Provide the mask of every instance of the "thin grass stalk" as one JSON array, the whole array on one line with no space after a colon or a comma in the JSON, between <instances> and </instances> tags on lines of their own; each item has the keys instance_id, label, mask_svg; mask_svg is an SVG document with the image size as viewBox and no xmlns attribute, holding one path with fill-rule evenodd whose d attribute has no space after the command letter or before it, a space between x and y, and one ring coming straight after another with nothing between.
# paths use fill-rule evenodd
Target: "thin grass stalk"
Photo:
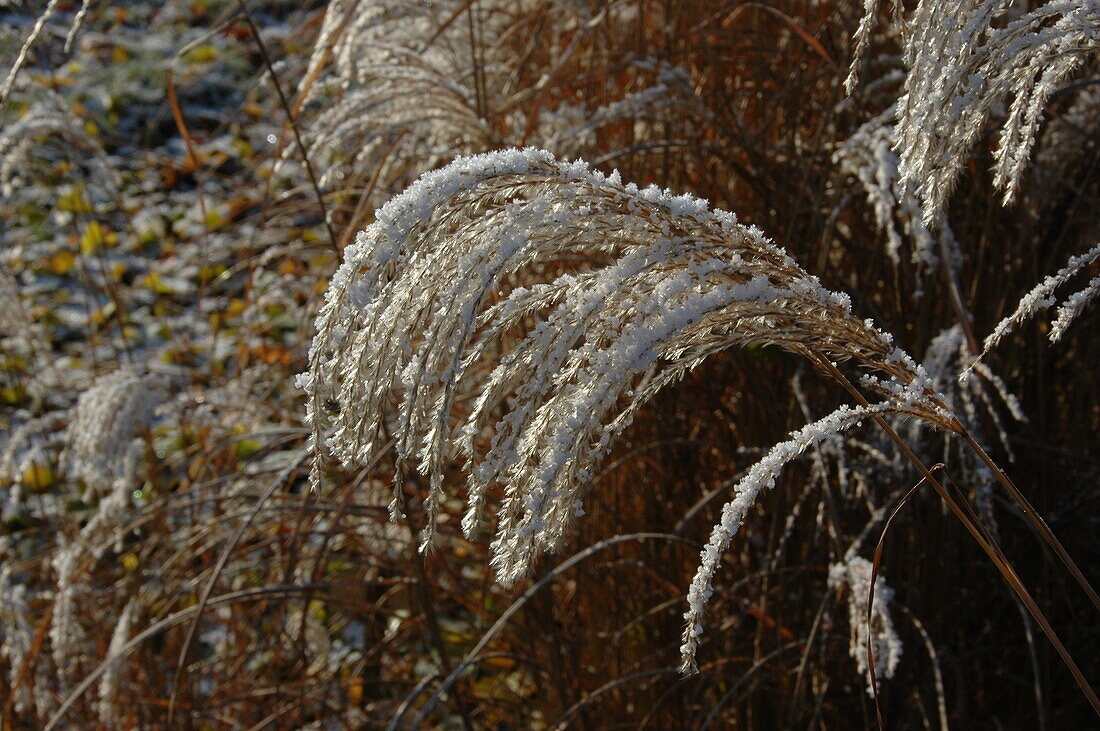
<instances>
[{"instance_id":1,"label":"thin grass stalk","mask_svg":"<svg viewBox=\"0 0 1100 731\"><path fill-rule=\"evenodd\" d=\"M75 703L99 678L111 665L147 640L171 628L182 624L189 619L201 616L200 607L196 605L181 610L161 620L130 639L116 654L106 658L93 670L70 692L50 718L43 731L51 731L55 729ZM253 600L257 601L273 596L290 596L297 593L329 588L329 584L297 584L293 585L275 585L246 589L210 598L205 607L210 608L233 604L243 600Z\"/></svg>"},{"instance_id":2,"label":"thin grass stalk","mask_svg":"<svg viewBox=\"0 0 1100 731\"><path fill-rule=\"evenodd\" d=\"M605 694L612 691L621 686L631 682L661 675L679 675L679 667L670 666L632 674L617 678L602 685L569 707L561 716L550 731L563 731L568 728L571 719L586 706L591 704Z\"/></svg>"},{"instance_id":3,"label":"thin grass stalk","mask_svg":"<svg viewBox=\"0 0 1100 731\"><path fill-rule=\"evenodd\" d=\"M167 719L167 726L172 727L179 690L182 686L186 671L186 661L197 632L199 622L206 608L214 588L231 555L246 531L269 498L292 477L309 454L309 450L303 450L297 459L286 468L275 478L250 510L246 519L239 524L233 536L225 546L196 606L197 610L188 627L187 633L176 665L176 681L169 699Z\"/></svg>"},{"instance_id":4,"label":"thin grass stalk","mask_svg":"<svg viewBox=\"0 0 1100 731\"><path fill-rule=\"evenodd\" d=\"M814 639L821 627L831 600L827 592L815 614L808 634L799 664L791 699L790 712L788 716L787 727L792 728L796 727L797 709L797 702L801 694L801 689L808 665L809 657L814 643Z\"/></svg>"},{"instance_id":5,"label":"thin grass stalk","mask_svg":"<svg viewBox=\"0 0 1100 731\"><path fill-rule=\"evenodd\" d=\"M795 640L780 647L756 661L719 700L710 711L699 729L704 731L710 727L717 717L719 711L748 680L754 679L757 672L774 659L787 652L807 644L809 640Z\"/></svg>"},{"instance_id":6,"label":"thin grass stalk","mask_svg":"<svg viewBox=\"0 0 1100 731\"><path fill-rule=\"evenodd\" d=\"M294 114L276 74L271 58L244 0L238 0L238 4L251 32L252 37L260 53L277 94L281 106L287 118L287 122L291 129L304 164L332 247L337 256L341 254L338 241L329 218L325 202L305 146L302 140Z\"/></svg>"},{"instance_id":7,"label":"thin grass stalk","mask_svg":"<svg viewBox=\"0 0 1100 731\"><path fill-rule=\"evenodd\" d=\"M673 535L661 533L635 533L626 535L619 535L599 542L575 554L556 566L526 591L506 609L463 660L443 681L416 718L409 728L419 728L427 721L428 717L461 674L480 659L480 653L504 627L509 619L525 605L540 591L558 576L582 561L605 549L623 542L635 540L662 540L690 544L686 539ZM387 731L397 731L405 713L401 712L392 718L387 727ZM416 696L411 696L406 702L410 702ZM407 708L407 704L402 704L402 708Z\"/></svg>"},{"instance_id":8,"label":"thin grass stalk","mask_svg":"<svg viewBox=\"0 0 1100 731\"><path fill-rule=\"evenodd\" d=\"M880 426L906 457L930 483L978 544L992 561L1005 580L1031 613L1072 675L1096 714L1100 716L1100 700L1044 615L1007 559L996 544L982 535L982 531L956 503L943 486L882 416L871 413L871 418ZM869 405L865 398L827 358L817 356L817 361L863 406ZM959 424L956 433L965 434L965 429Z\"/></svg>"},{"instance_id":9,"label":"thin grass stalk","mask_svg":"<svg viewBox=\"0 0 1100 731\"><path fill-rule=\"evenodd\" d=\"M416 580L415 581L416 593L428 630L429 637L439 657L440 666L449 676L453 671L453 664L447 651L434 601L431 592L431 584L426 568L424 552L415 551ZM455 693L455 705L465 731L473 731L467 707L460 695ZM407 495L403 494L405 523L409 531L410 539L415 543L417 530L412 520Z\"/></svg>"},{"instance_id":10,"label":"thin grass stalk","mask_svg":"<svg viewBox=\"0 0 1100 731\"><path fill-rule=\"evenodd\" d=\"M1053 550L1073 576L1089 598L1095 610L1100 611L1100 597L1074 561L1068 554L1060 542L1037 511L1007 475L993 461L967 430L963 429L960 434L966 442L992 473L1020 508L1024 516L1044 540Z\"/></svg>"},{"instance_id":11,"label":"thin grass stalk","mask_svg":"<svg viewBox=\"0 0 1100 731\"><path fill-rule=\"evenodd\" d=\"M933 674L937 697L937 708L941 731L949 731L944 682L938 655L930 637L920 621L904 604L896 603L895 606L902 611L911 622L914 628L921 637L932 664Z\"/></svg>"},{"instance_id":12,"label":"thin grass stalk","mask_svg":"<svg viewBox=\"0 0 1100 731\"><path fill-rule=\"evenodd\" d=\"M866 651L872 695L874 702L877 721L880 729L885 728L884 720L880 704L875 667L872 626L875 585L881 561L886 536L893 520L924 483L929 479L923 476L905 495L894 508L885 521L873 555L866 610L867 638ZM929 473L944 469L943 463L938 463L930 468Z\"/></svg>"}]
</instances>

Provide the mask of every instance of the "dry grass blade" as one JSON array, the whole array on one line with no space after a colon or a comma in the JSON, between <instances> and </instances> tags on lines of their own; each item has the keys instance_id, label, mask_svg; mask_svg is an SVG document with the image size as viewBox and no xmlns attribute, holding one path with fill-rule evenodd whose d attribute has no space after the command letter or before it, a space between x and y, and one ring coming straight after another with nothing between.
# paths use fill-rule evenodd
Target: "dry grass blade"
<instances>
[{"instance_id":1,"label":"dry grass blade","mask_svg":"<svg viewBox=\"0 0 1100 731\"><path fill-rule=\"evenodd\" d=\"M47 731L56 728L62 721L72 706L116 662L147 640L169 629L200 615L203 609L233 604L246 601L259 601L273 597L286 597L301 593L314 592L328 587L327 583L275 585L240 590L209 598L203 607L197 605L177 611L136 634L113 654L105 659L82 679L80 683L68 694L50 718L43 731Z\"/></svg>"},{"instance_id":2,"label":"dry grass blade","mask_svg":"<svg viewBox=\"0 0 1100 731\"><path fill-rule=\"evenodd\" d=\"M625 542L654 540L684 542L679 536L656 533L639 533L612 537L590 546L561 562L532 585L503 612L492 626L479 639L478 643L469 651L464 659L443 681L430 698L409 728L419 728L425 723L434 709L464 671L479 660L481 653L506 625L510 618L526 605L534 596L551 584L559 576L578 564L603 550ZM403 710L393 717L387 727L387 731L397 731L404 715L404 711L424 688L418 685L402 705Z\"/></svg>"},{"instance_id":3,"label":"dry grass blade","mask_svg":"<svg viewBox=\"0 0 1100 731\"><path fill-rule=\"evenodd\" d=\"M894 519L907 504L912 497L927 481L929 477L922 477L902 498L889 514L884 523L873 556L870 578L868 583L865 619L867 630L866 654L868 667L872 669L869 676L875 707L877 721L880 729L885 728L878 690L877 673L873 671L875 666L874 644L871 639L876 583L880 569L886 536ZM940 463L929 468L929 475L943 469L944 465Z\"/></svg>"}]
</instances>

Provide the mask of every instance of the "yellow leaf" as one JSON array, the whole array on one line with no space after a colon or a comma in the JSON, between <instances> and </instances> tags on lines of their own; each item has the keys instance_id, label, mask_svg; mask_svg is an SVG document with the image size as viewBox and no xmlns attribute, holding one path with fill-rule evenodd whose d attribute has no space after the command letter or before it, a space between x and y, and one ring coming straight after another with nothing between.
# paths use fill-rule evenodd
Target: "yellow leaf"
<instances>
[{"instance_id":1,"label":"yellow leaf","mask_svg":"<svg viewBox=\"0 0 1100 731\"><path fill-rule=\"evenodd\" d=\"M93 321L98 325L102 325L108 321L115 315L117 309L113 301L108 303L101 308L94 311L92 317Z\"/></svg>"},{"instance_id":2,"label":"yellow leaf","mask_svg":"<svg viewBox=\"0 0 1100 731\"><path fill-rule=\"evenodd\" d=\"M75 213L92 213L93 209L85 194L84 186L81 184L76 184L69 193L61 197L58 203L59 210Z\"/></svg>"},{"instance_id":3,"label":"yellow leaf","mask_svg":"<svg viewBox=\"0 0 1100 731\"><path fill-rule=\"evenodd\" d=\"M50 270L56 275L63 276L69 272L73 267L75 263L75 256L73 252L67 249L63 249L50 256L47 260L47 264Z\"/></svg>"},{"instance_id":4,"label":"yellow leaf","mask_svg":"<svg viewBox=\"0 0 1100 731\"><path fill-rule=\"evenodd\" d=\"M186 64L201 64L208 63L215 60L218 55L217 48L209 44L203 44L189 51L185 57Z\"/></svg>"},{"instance_id":5,"label":"yellow leaf","mask_svg":"<svg viewBox=\"0 0 1100 731\"><path fill-rule=\"evenodd\" d=\"M141 286L145 287L157 294L164 295L172 294L174 290L160 278L158 274L152 273L145 277L141 283Z\"/></svg>"},{"instance_id":6,"label":"yellow leaf","mask_svg":"<svg viewBox=\"0 0 1100 731\"><path fill-rule=\"evenodd\" d=\"M81 238L81 251L87 254L94 253L104 247L107 242L105 229L96 221L92 221L85 228Z\"/></svg>"},{"instance_id":7,"label":"yellow leaf","mask_svg":"<svg viewBox=\"0 0 1100 731\"><path fill-rule=\"evenodd\" d=\"M55 481L55 476L51 469L47 466L32 462L24 472L21 477L21 482L23 486L29 489L37 491L46 489L53 485Z\"/></svg>"}]
</instances>

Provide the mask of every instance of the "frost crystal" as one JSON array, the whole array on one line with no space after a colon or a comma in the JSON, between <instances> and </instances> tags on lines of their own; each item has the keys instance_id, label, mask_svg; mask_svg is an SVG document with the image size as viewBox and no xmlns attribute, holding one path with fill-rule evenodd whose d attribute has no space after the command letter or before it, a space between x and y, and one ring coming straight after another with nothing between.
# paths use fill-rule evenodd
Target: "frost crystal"
<instances>
[{"instance_id":1,"label":"frost crystal","mask_svg":"<svg viewBox=\"0 0 1100 731\"><path fill-rule=\"evenodd\" d=\"M847 594L848 600L850 635L850 653L857 665L860 674L866 677L868 693L872 693L871 670L868 665L867 647L870 640L873 651L874 663L873 673L876 679L892 677L902 654L902 643L895 630L889 610L889 606L894 594L881 575L875 578L873 603L868 618L868 603L873 564L857 555L849 555L843 563L832 564L829 573L829 585L834 591Z\"/></svg>"}]
</instances>

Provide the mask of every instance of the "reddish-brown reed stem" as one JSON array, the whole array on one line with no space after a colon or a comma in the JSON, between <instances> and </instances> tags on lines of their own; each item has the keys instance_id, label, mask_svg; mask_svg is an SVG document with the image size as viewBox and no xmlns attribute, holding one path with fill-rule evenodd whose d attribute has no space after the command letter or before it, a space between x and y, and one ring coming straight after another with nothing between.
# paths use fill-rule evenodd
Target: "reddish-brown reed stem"
<instances>
[{"instance_id":1,"label":"reddish-brown reed stem","mask_svg":"<svg viewBox=\"0 0 1100 731\"><path fill-rule=\"evenodd\" d=\"M881 415L875 414L872 418L932 486L986 554L1041 628L1095 711L1100 716L1100 701L1081 671L1006 557L992 538L984 535L982 531L950 496L944 487ZM829 359L819 355L815 361L852 395L859 405L870 406L867 400L836 367ZM968 436L965 429L956 421L952 429L965 438ZM971 438L967 443L976 446Z\"/></svg>"}]
</instances>

